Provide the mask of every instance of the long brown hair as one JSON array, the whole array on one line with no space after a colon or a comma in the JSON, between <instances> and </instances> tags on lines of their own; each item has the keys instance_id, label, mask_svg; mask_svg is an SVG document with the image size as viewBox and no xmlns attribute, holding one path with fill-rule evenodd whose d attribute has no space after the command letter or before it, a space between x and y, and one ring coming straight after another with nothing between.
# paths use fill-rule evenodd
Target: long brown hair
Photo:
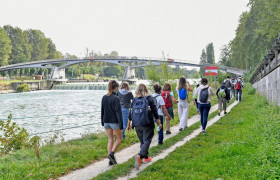
<instances>
[{"instance_id":1,"label":"long brown hair","mask_svg":"<svg viewBox=\"0 0 280 180\"><path fill-rule=\"evenodd\" d=\"M129 90L130 88L128 82L125 82L125 81L121 83L121 87L119 88Z\"/></svg>"},{"instance_id":2,"label":"long brown hair","mask_svg":"<svg viewBox=\"0 0 280 180\"><path fill-rule=\"evenodd\" d=\"M187 83L185 78L183 77L182 76L179 80L178 89L180 90L184 88L185 89L187 89Z\"/></svg>"},{"instance_id":3,"label":"long brown hair","mask_svg":"<svg viewBox=\"0 0 280 180\"><path fill-rule=\"evenodd\" d=\"M171 87L170 83L165 83L163 89L163 91L171 91Z\"/></svg>"},{"instance_id":4,"label":"long brown hair","mask_svg":"<svg viewBox=\"0 0 280 180\"><path fill-rule=\"evenodd\" d=\"M135 97L139 97L137 98L141 97L144 97L149 95L149 92L146 86L144 85L146 84L142 84L142 83L138 85L135 91Z\"/></svg>"},{"instance_id":5,"label":"long brown hair","mask_svg":"<svg viewBox=\"0 0 280 180\"><path fill-rule=\"evenodd\" d=\"M113 91L115 88L119 87L119 83L118 82L114 80L110 80L108 84L108 94L106 95L111 96L113 92Z\"/></svg>"}]
</instances>

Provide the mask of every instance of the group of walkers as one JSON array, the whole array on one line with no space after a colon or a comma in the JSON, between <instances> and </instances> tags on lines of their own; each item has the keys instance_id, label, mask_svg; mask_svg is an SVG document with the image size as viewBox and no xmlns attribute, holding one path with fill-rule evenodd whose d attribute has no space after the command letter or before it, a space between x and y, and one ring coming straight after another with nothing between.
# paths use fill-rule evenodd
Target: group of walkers
<instances>
[{"instance_id":1,"label":"group of walkers","mask_svg":"<svg viewBox=\"0 0 280 180\"><path fill-rule=\"evenodd\" d=\"M178 95L178 100L175 99L174 93L169 83L165 83L162 88L158 83L154 84L153 87L154 92L151 96L145 84L140 84L136 87L134 95L131 93L128 82L122 82L119 90L119 83L114 80L109 81L108 88L108 94L103 96L101 108L101 124L105 128L108 139L108 144L107 148L108 152L109 165L113 165L117 163L114 153L115 153L122 140L126 138L125 134L126 130L129 131L134 127L140 142L140 152L135 157L135 168L139 169L141 163L147 163L151 161L148 151L154 135L155 123L157 124L158 140L158 145L163 145L164 135L163 126L166 122L166 135L171 134L170 125L170 121L174 119L173 104L178 104L179 127L179 131L182 131L188 128L189 96L188 98L189 93L192 89L188 81L184 77L180 77L176 91ZM193 93L193 99L197 106L197 110L201 118L202 132L204 135L211 106L211 96L216 95L208 82L207 78L202 78L201 83L196 86ZM231 89L226 85L232 86L232 80L228 85L227 79L218 90L216 93L219 99L219 111L221 108L220 104L224 105L225 114L226 112L226 103L230 98L230 93ZM243 81L236 80L234 85L236 93L236 98L239 95L241 101ZM236 89L239 85L242 88ZM116 140L114 141L114 136Z\"/></svg>"}]
</instances>

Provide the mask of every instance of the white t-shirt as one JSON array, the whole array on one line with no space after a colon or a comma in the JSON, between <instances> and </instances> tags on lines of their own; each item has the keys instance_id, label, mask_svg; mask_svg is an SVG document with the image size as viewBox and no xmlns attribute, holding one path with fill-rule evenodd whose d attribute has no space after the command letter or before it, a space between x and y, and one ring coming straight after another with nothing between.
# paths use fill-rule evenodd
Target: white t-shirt
<instances>
[{"instance_id":1,"label":"white t-shirt","mask_svg":"<svg viewBox=\"0 0 280 180\"><path fill-rule=\"evenodd\" d=\"M164 105L165 107L165 103L161 95L156 93L155 92L152 96L154 97L159 96L155 99L157 100L157 104L161 107L157 109L159 110L156 111L158 111L158 115L164 116L163 115L163 114L161 106L163 106Z\"/></svg>"}]
</instances>

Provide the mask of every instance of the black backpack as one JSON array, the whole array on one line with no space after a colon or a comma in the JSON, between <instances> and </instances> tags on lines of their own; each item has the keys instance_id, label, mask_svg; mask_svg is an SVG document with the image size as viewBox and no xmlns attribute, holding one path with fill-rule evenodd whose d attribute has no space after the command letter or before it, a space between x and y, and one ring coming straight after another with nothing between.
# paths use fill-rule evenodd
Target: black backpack
<instances>
[{"instance_id":1,"label":"black backpack","mask_svg":"<svg viewBox=\"0 0 280 180\"><path fill-rule=\"evenodd\" d=\"M149 111L148 107L149 105L147 98L147 96L146 96L142 98L135 98L132 103L132 115L133 125L136 126L144 126L150 124Z\"/></svg>"},{"instance_id":2,"label":"black backpack","mask_svg":"<svg viewBox=\"0 0 280 180\"><path fill-rule=\"evenodd\" d=\"M207 103L209 95L208 88L210 87L208 87L204 89L201 89L199 97L199 101L203 103Z\"/></svg>"},{"instance_id":3,"label":"black backpack","mask_svg":"<svg viewBox=\"0 0 280 180\"><path fill-rule=\"evenodd\" d=\"M232 85L230 80L226 80L225 85L227 88L231 88Z\"/></svg>"}]
</instances>

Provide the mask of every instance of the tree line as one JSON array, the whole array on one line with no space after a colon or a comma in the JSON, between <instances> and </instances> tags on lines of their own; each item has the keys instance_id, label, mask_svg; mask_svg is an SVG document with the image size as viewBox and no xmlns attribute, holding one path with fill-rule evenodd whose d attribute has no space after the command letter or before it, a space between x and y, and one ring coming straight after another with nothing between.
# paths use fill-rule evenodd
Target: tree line
<instances>
[{"instance_id":1,"label":"tree line","mask_svg":"<svg viewBox=\"0 0 280 180\"><path fill-rule=\"evenodd\" d=\"M267 52L278 36L280 32L280 0L249 0L248 7L250 8L248 12L243 12L240 17L238 26L236 30L236 34L235 38L226 45L224 45L222 49L219 63L223 65L236 67L253 71L259 64L263 59Z\"/></svg>"}]
</instances>

